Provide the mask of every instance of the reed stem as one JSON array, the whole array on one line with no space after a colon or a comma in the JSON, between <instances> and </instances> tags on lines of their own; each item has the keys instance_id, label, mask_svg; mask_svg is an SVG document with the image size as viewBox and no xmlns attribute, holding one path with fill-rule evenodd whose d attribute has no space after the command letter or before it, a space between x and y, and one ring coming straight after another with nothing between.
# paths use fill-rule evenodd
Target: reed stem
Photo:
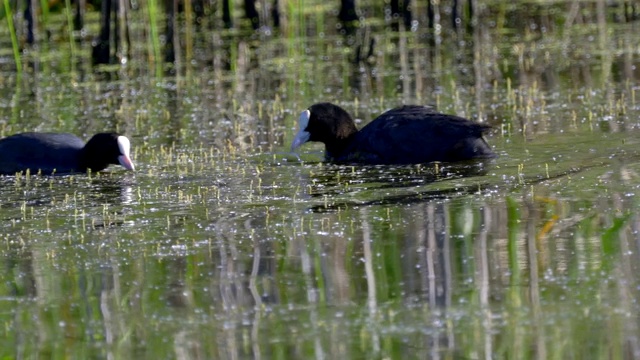
<instances>
[{"instance_id":1,"label":"reed stem","mask_svg":"<svg viewBox=\"0 0 640 360\"><path fill-rule=\"evenodd\" d=\"M22 74L22 67L19 47L15 28L13 22L13 14L11 10L9 0L4 0L5 15L6 17L11 39L13 51L14 58L16 65L16 69L18 74Z\"/></svg>"}]
</instances>

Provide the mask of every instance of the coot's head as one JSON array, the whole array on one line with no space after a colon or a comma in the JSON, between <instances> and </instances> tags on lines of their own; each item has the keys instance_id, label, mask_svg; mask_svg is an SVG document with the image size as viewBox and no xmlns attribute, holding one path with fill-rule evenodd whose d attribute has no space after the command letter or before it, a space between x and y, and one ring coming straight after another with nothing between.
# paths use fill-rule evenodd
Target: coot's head
<instances>
[{"instance_id":1,"label":"coot's head","mask_svg":"<svg viewBox=\"0 0 640 360\"><path fill-rule=\"evenodd\" d=\"M122 135L115 133L98 133L91 138L84 147L82 155L82 161L84 166L94 172L100 171L104 169L110 164L120 165L129 170L136 170L130 158L130 142L128 138Z\"/></svg>"},{"instance_id":2,"label":"coot's head","mask_svg":"<svg viewBox=\"0 0 640 360\"><path fill-rule=\"evenodd\" d=\"M358 131L352 118L345 110L338 106L330 103L319 103L313 105L301 113L299 120L299 131L296 135L292 143L291 148L292 152L306 142L311 141L316 141L324 143L329 154L337 154L347 143L350 137Z\"/></svg>"}]
</instances>

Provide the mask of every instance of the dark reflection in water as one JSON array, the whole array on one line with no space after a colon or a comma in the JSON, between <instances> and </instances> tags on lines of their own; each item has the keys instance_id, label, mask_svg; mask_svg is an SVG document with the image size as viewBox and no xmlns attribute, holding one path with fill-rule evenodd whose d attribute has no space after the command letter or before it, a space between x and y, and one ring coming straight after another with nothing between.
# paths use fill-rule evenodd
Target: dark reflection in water
<instances>
[{"instance_id":1,"label":"dark reflection in water","mask_svg":"<svg viewBox=\"0 0 640 360\"><path fill-rule=\"evenodd\" d=\"M309 176L308 195L312 198L334 199L329 203L311 206L310 210L314 212L323 212L334 211L351 206L359 206L420 203L429 199L438 199L474 193L484 190L491 185L492 180L483 178L490 170L495 161L474 161L449 164L433 164L402 166L343 166L329 165L321 167L319 171L312 171ZM363 201L335 200L336 196L347 195L353 196L362 193L375 192L375 196L368 196ZM477 181L473 184L459 185L451 185L458 179L477 177ZM393 195L390 190L405 190L407 192ZM433 188L424 190L425 185Z\"/></svg>"},{"instance_id":2,"label":"dark reflection in water","mask_svg":"<svg viewBox=\"0 0 640 360\"><path fill-rule=\"evenodd\" d=\"M94 203L103 204L126 204L132 202L133 194L133 187L136 184L135 177L125 177L114 176L107 178L101 178L93 179L89 185L88 192L89 197Z\"/></svg>"},{"instance_id":3,"label":"dark reflection in water","mask_svg":"<svg viewBox=\"0 0 640 360\"><path fill-rule=\"evenodd\" d=\"M216 281L207 286L212 297L230 309L239 306L247 308L291 304L318 304L321 300L333 306L348 306L354 302L366 303L370 311L377 312L382 302L399 299L410 306L426 303L435 308L451 306L453 278L461 282L459 271L470 273L472 269L453 269L475 255L469 252L470 243L460 243L460 219L451 219L453 209L461 205L429 200L403 207L397 215L403 220L399 223L397 217L385 219L381 209L363 208L348 210L342 214L310 214L308 229L304 228L292 238L281 239L281 234L271 229L267 221L222 219L212 227L216 240L210 268L201 267L209 271L207 277ZM185 272L187 264L171 261L164 266L172 267L168 297L182 296L189 293L189 278L193 276ZM473 236L486 248L487 234L491 229L491 209L480 208L478 213L466 214L462 221L474 221L474 216L480 216L480 224L466 226L474 231ZM238 232L254 235L248 244L239 241ZM347 228L338 220L339 216L351 219L353 224Z\"/></svg>"},{"instance_id":4,"label":"dark reflection in water","mask_svg":"<svg viewBox=\"0 0 640 360\"><path fill-rule=\"evenodd\" d=\"M322 213L338 211L353 207L381 205L407 205L431 200L446 199L490 192L503 192L559 180L566 178L570 181L570 176L595 169L606 168L609 164L595 159L593 163L570 167L565 170L545 174L497 176L494 172L491 177L486 177L494 160L484 162L475 162L471 164L458 164L443 166L442 169L406 167L389 169L384 167L371 167L361 168L329 167L317 173L312 173L309 189L310 198L321 197L325 198L373 190L405 189L405 192L393 194L378 192L376 198L368 197L364 201L345 200L341 199L311 206L309 211ZM476 177L473 181L459 183L455 180Z\"/></svg>"},{"instance_id":5,"label":"dark reflection in water","mask_svg":"<svg viewBox=\"0 0 640 360\"><path fill-rule=\"evenodd\" d=\"M135 183L135 177L117 174L89 177L82 175L38 177L32 177L28 179L21 177L0 177L0 193L2 197L0 208L15 208L23 206L36 207L50 206L51 204L65 200L70 201L79 201L81 198L85 205L91 206L107 204L111 205L131 203L132 199L132 188Z\"/></svg>"},{"instance_id":6,"label":"dark reflection in water","mask_svg":"<svg viewBox=\"0 0 640 360\"><path fill-rule=\"evenodd\" d=\"M20 248L12 247L4 254L5 261L4 259L2 267L5 273L13 273L20 274L6 283L7 295L17 298L33 299L37 296L38 290L36 282L33 276L33 269L32 265L33 259L33 253Z\"/></svg>"},{"instance_id":7,"label":"dark reflection in water","mask_svg":"<svg viewBox=\"0 0 640 360\"><path fill-rule=\"evenodd\" d=\"M356 189L362 187L379 189L396 188L401 188L473 176L484 176L490 168L492 161L476 161L467 163L445 164L433 164L402 166L343 166L333 165L323 166L319 172L313 172L309 179L313 185L309 194L313 197L338 194L349 190L349 185L355 185Z\"/></svg>"},{"instance_id":8,"label":"dark reflection in water","mask_svg":"<svg viewBox=\"0 0 640 360\"><path fill-rule=\"evenodd\" d=\"M184 272L186 271L186 260L182 257L172 257L166 260L167 276L166 283L163 287L165 290L165 300L168 306L176 308L183 308L189 305L189 295L185 288L186 277Z\"/></svg>"}]
</instances>

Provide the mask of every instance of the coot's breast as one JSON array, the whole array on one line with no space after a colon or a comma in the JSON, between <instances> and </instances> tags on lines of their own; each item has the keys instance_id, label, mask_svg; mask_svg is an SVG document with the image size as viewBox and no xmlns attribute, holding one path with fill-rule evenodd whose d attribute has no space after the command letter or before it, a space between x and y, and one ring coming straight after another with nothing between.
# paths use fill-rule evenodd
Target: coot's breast
<instances>
[{"instance_id":1,"label":"coot's breast","mask_svg":"<svg viewBox=\"0 0 640 360\"><path fill-rule=\"evenodd\" d=\"M45 174L54 172L59 174L62 173L81 172L85 170L79 168L79 159L81 151L85 144L81 139L71 134L47 133L24 133L11 136L4 139L0 140L0 173L5 174L12 175L18 172L28 169L33 173L41 171Z\"/></svg>"},{"instance_id":2,"label":"coot's breast","mask_svg":"<svg viewBox=\"0 0 640 360\"><path fill-rule=\"evenodd\" d=\"M482 137L483 132L489 129L488 125L479 124L460 117L437 113L430 109L420 106L406 106L386 112L359 131L342 154L333 160L339 162L354 162L376 164L407 164L433 162L433 161L452 162L477 158L495 157L495 155Z\"/></svg>"}]
</instances>

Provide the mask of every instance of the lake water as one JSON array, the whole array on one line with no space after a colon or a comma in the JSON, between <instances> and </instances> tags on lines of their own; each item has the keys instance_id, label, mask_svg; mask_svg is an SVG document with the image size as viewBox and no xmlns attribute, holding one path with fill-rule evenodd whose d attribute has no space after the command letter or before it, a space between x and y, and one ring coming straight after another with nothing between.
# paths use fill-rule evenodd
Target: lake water
<instances>
[{"instance_id":1,"label":"lake water","mask_svg":"<svg viewBox=\"0 0 640 360\"><path fill-rule=\"evenodd\" d=\"M434 40L422 26L413 32L394 32L375 22L348 38L335 32L330 8L306 15L308 23L283 33L253 35L213 32L196 37L192 60L176 63L174 75L158 75L145 58L145 43L135 47L128 65L91 69L87 40L70 53L67 35L55 33L51 43L24 53L25 73L16 75L6 28L0 29L3 45L0 54L0 135L30 130L71 132L86 138L97 132L115 129L131 138L136 173L113 167L101 174L52 177L0 177L0 358L178 358L182 359L295 358L337 359L360 358L640 358L640 129L640 24L612 21L571 26L544 24L547 14L527 16L524 8L508 11L505 25L485 20L473 32L443 32ZM453 113L495 126L488 140L500 157L487 163L402 166L340 166L322 163L322 145L305 144L299 159L288 152L300 111L321 100L338 103L355 116L360 127L385 110L405 103L432 104L444 113ZM354 62L356 48L369 37L376 39L372 55L364 62Z\"/></svg>"}]
</instances>

